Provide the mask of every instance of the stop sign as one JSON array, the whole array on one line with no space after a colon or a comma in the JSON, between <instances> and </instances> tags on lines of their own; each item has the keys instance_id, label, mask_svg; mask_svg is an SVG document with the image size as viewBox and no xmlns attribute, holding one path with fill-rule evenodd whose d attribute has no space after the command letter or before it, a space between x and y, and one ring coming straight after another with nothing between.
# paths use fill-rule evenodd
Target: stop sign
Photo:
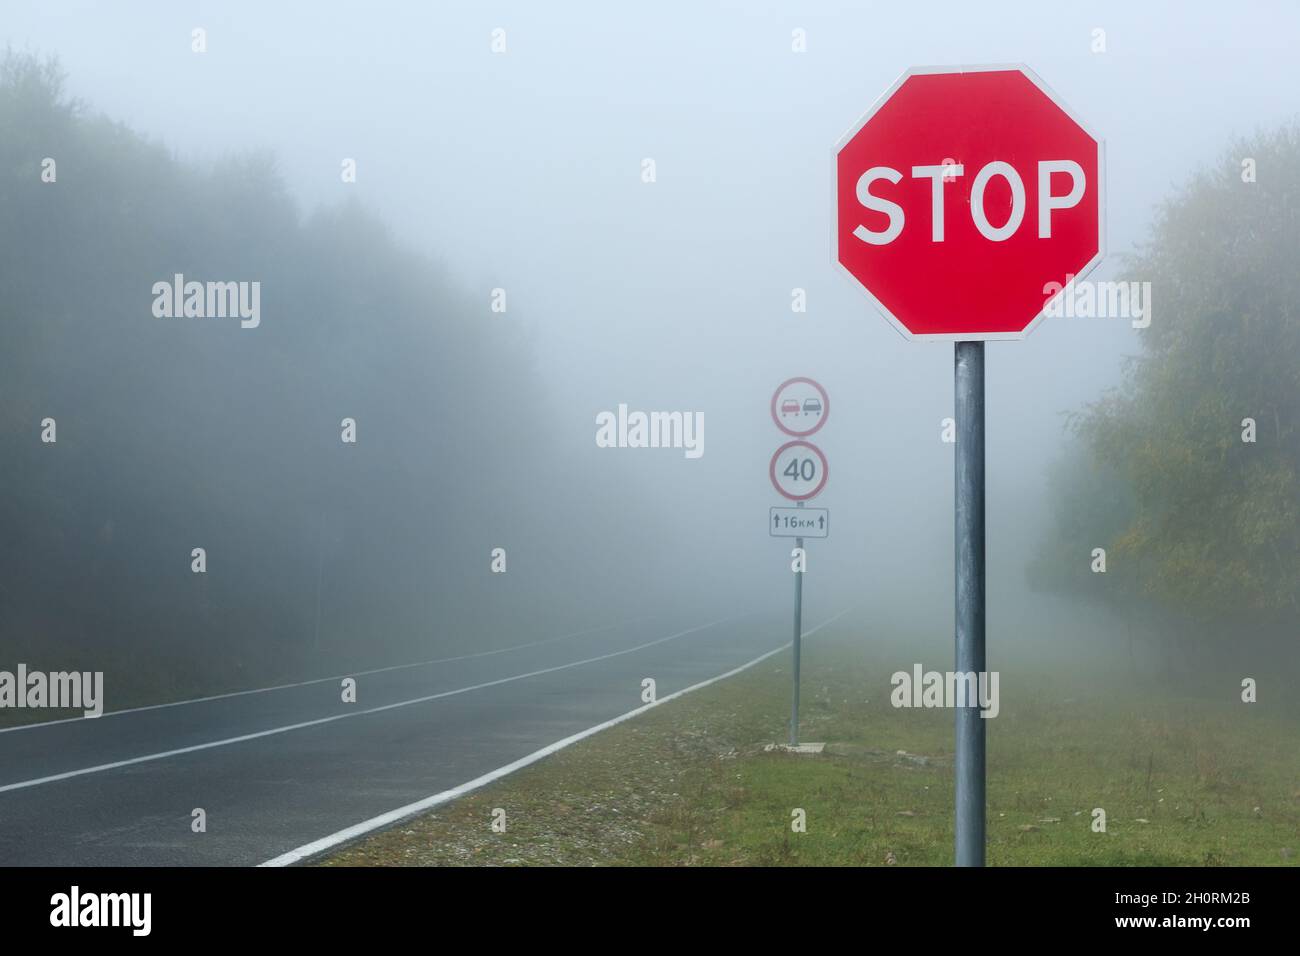
<instances>
[{"instance_id":1,"label":"stop sign","mask_svg":"<svg viewBox=\"0 0 1300 956\"><path fill-rule=\"evenodd\" d=\"M1022 66L910 69L839 142L835 152L834 257L902 334L917 339L978 340L1023 338L1043 315L1052 298L1094 267L1104 255L1103 145L1031 71Z\"/></svg>"}]
</instances>

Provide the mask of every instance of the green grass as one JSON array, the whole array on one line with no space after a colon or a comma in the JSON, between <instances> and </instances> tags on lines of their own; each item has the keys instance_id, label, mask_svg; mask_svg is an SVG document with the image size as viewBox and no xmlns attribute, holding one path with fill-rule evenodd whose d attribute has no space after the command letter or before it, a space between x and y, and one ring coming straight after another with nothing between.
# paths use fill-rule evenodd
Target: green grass
<instances>
[{"instance_id":1,"label":"green grass","mask_svg":"<svg viewBox=\"0 0 1300 956\"><path fill-rule=\"evenodd\" d=\"M646 865L948 865L952 861L953 711L895 709L889 703L889 674L910 667L915 649L871 654L843 643L810 643L805 652L801 740L828 741L827 753L813 757L763 750L763 744L783 739L789 704L788 664L784 656L599 734L459 801L346 848L323 865L557 864ZM988 722L988 862L992 865L1294 865L1300 858L1300 714L1277 705L1240 703L1230 679L1212 696L1188 696L1128 679L1111 685L1082 681L1078 670L1039 662L1001 675L1001 714ZM506 810L507 832L492 832L492 809ZM1092 810L1106 810L1106 833L1092 832ZM791 832L792 810L806 812L807 832Z\"/></svg>"}]
</instances>

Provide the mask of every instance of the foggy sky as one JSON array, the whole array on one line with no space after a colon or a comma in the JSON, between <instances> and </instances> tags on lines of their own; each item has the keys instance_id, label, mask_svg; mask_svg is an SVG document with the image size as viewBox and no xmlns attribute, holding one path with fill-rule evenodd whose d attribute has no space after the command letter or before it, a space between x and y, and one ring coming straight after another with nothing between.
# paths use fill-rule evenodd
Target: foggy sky
<instances>
[{"instance_id":1,"label":"foggy sky","mask_svg":"<svg viewBox=\"0 0 1300 956\"><path fill-rule=\"evenodd\" d=\"M779 502L767 483L767 460L782 438L767 416L771 390L791 375L814 376L828 388L834 411L817 440L830 459L830 482L816 505L832 509L833 538L812 551L808 588L817 601L817 573L826 566L840 600L867 592L933 593L935 620L950 612L952 447L939 442L939 421L952 412L952 346L904 341L830 262L831 150L840 136L908 66L1025 62L1106 140L1108 257L1092 278L1116 277L1125 252L1144 239L1156 205L1237 138L1295 117L1300 73L1294 54L1300 9L1290 4L1086 4L673 3L357 4L339 12L308 3L48 3L10 0L0 33L14 47L59 55L73 94L197 163L252 149L270 149L304 211L355 196L380 215L413 250L441 259L492 321L530 341L555 414L549 441L575 461L573 497L636 469L645 483L629 494L629 522L648 492L664 507L707 518L707 532L664 529L663 548L684 553L683 569L765 568L766 582L789 582L781 545L765 534L766 508ZM1048 319L1024 342L988 346L989 588L1016 587L1042 511L1043 469L1062 450L1062 411L1079 407L1116 381L1121 356L1137 352L1139 334L1121 320ZM707 422L705 456L689 461L678 451L596 450L594 417L623 403L642 410L702 411ZM500 285L510 296L507 316L487 312L488 291ZM793 287L808 289L808 314L789 311ZM208 53L191 53L190 30L207 28ZM356 185L339 182L345 156L359 163ZM508 53L490 53L491 30L506 30ZM808 32L808 53L791 53L791 30ZM1093 28L1106 30L1106 53L1090 53ZM658 182L641 183L640 163L656 161Z\"/></svg>"}]
</instances>

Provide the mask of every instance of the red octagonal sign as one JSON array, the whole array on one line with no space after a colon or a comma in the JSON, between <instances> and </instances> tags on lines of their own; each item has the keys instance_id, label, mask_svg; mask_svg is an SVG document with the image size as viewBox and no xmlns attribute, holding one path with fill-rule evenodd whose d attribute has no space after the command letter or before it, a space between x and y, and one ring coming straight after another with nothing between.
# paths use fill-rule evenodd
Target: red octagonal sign
<instances>
[{"instance_id":1,"label":"red octagonal sign","mask_svg":"<svg viewBox=\"0 0 1300 956\"><path fill-rule=\"evenodd\" d=\"M1104 253L1104 144L1025 66L912 69L906 73L842 139L835 150L834 257L900 332L911 338L954 340L1020 339L1040 320L1051 301L1098 264Z\"/></svg>"}]
</instances>

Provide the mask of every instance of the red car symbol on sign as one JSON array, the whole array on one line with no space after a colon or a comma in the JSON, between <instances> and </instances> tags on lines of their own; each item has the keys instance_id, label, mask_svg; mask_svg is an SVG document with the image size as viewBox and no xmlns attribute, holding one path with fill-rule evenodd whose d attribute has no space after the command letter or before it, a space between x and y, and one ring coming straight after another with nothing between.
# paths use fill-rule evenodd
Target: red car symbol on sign
<instances>
[{"instance_id":1,"label":"red car symbol on sign","mask_svg":"<svg viewBox=\"0 0 1300 956\"><path fill-rule=\"evenodd\" d=\"M782 432L795 437L807 437L820 429L829 416L829 400L825 389L814 380L802 376L789 379L780 385L773 394L770 407L773 421Z\"/></svg>"}]
</instances>

